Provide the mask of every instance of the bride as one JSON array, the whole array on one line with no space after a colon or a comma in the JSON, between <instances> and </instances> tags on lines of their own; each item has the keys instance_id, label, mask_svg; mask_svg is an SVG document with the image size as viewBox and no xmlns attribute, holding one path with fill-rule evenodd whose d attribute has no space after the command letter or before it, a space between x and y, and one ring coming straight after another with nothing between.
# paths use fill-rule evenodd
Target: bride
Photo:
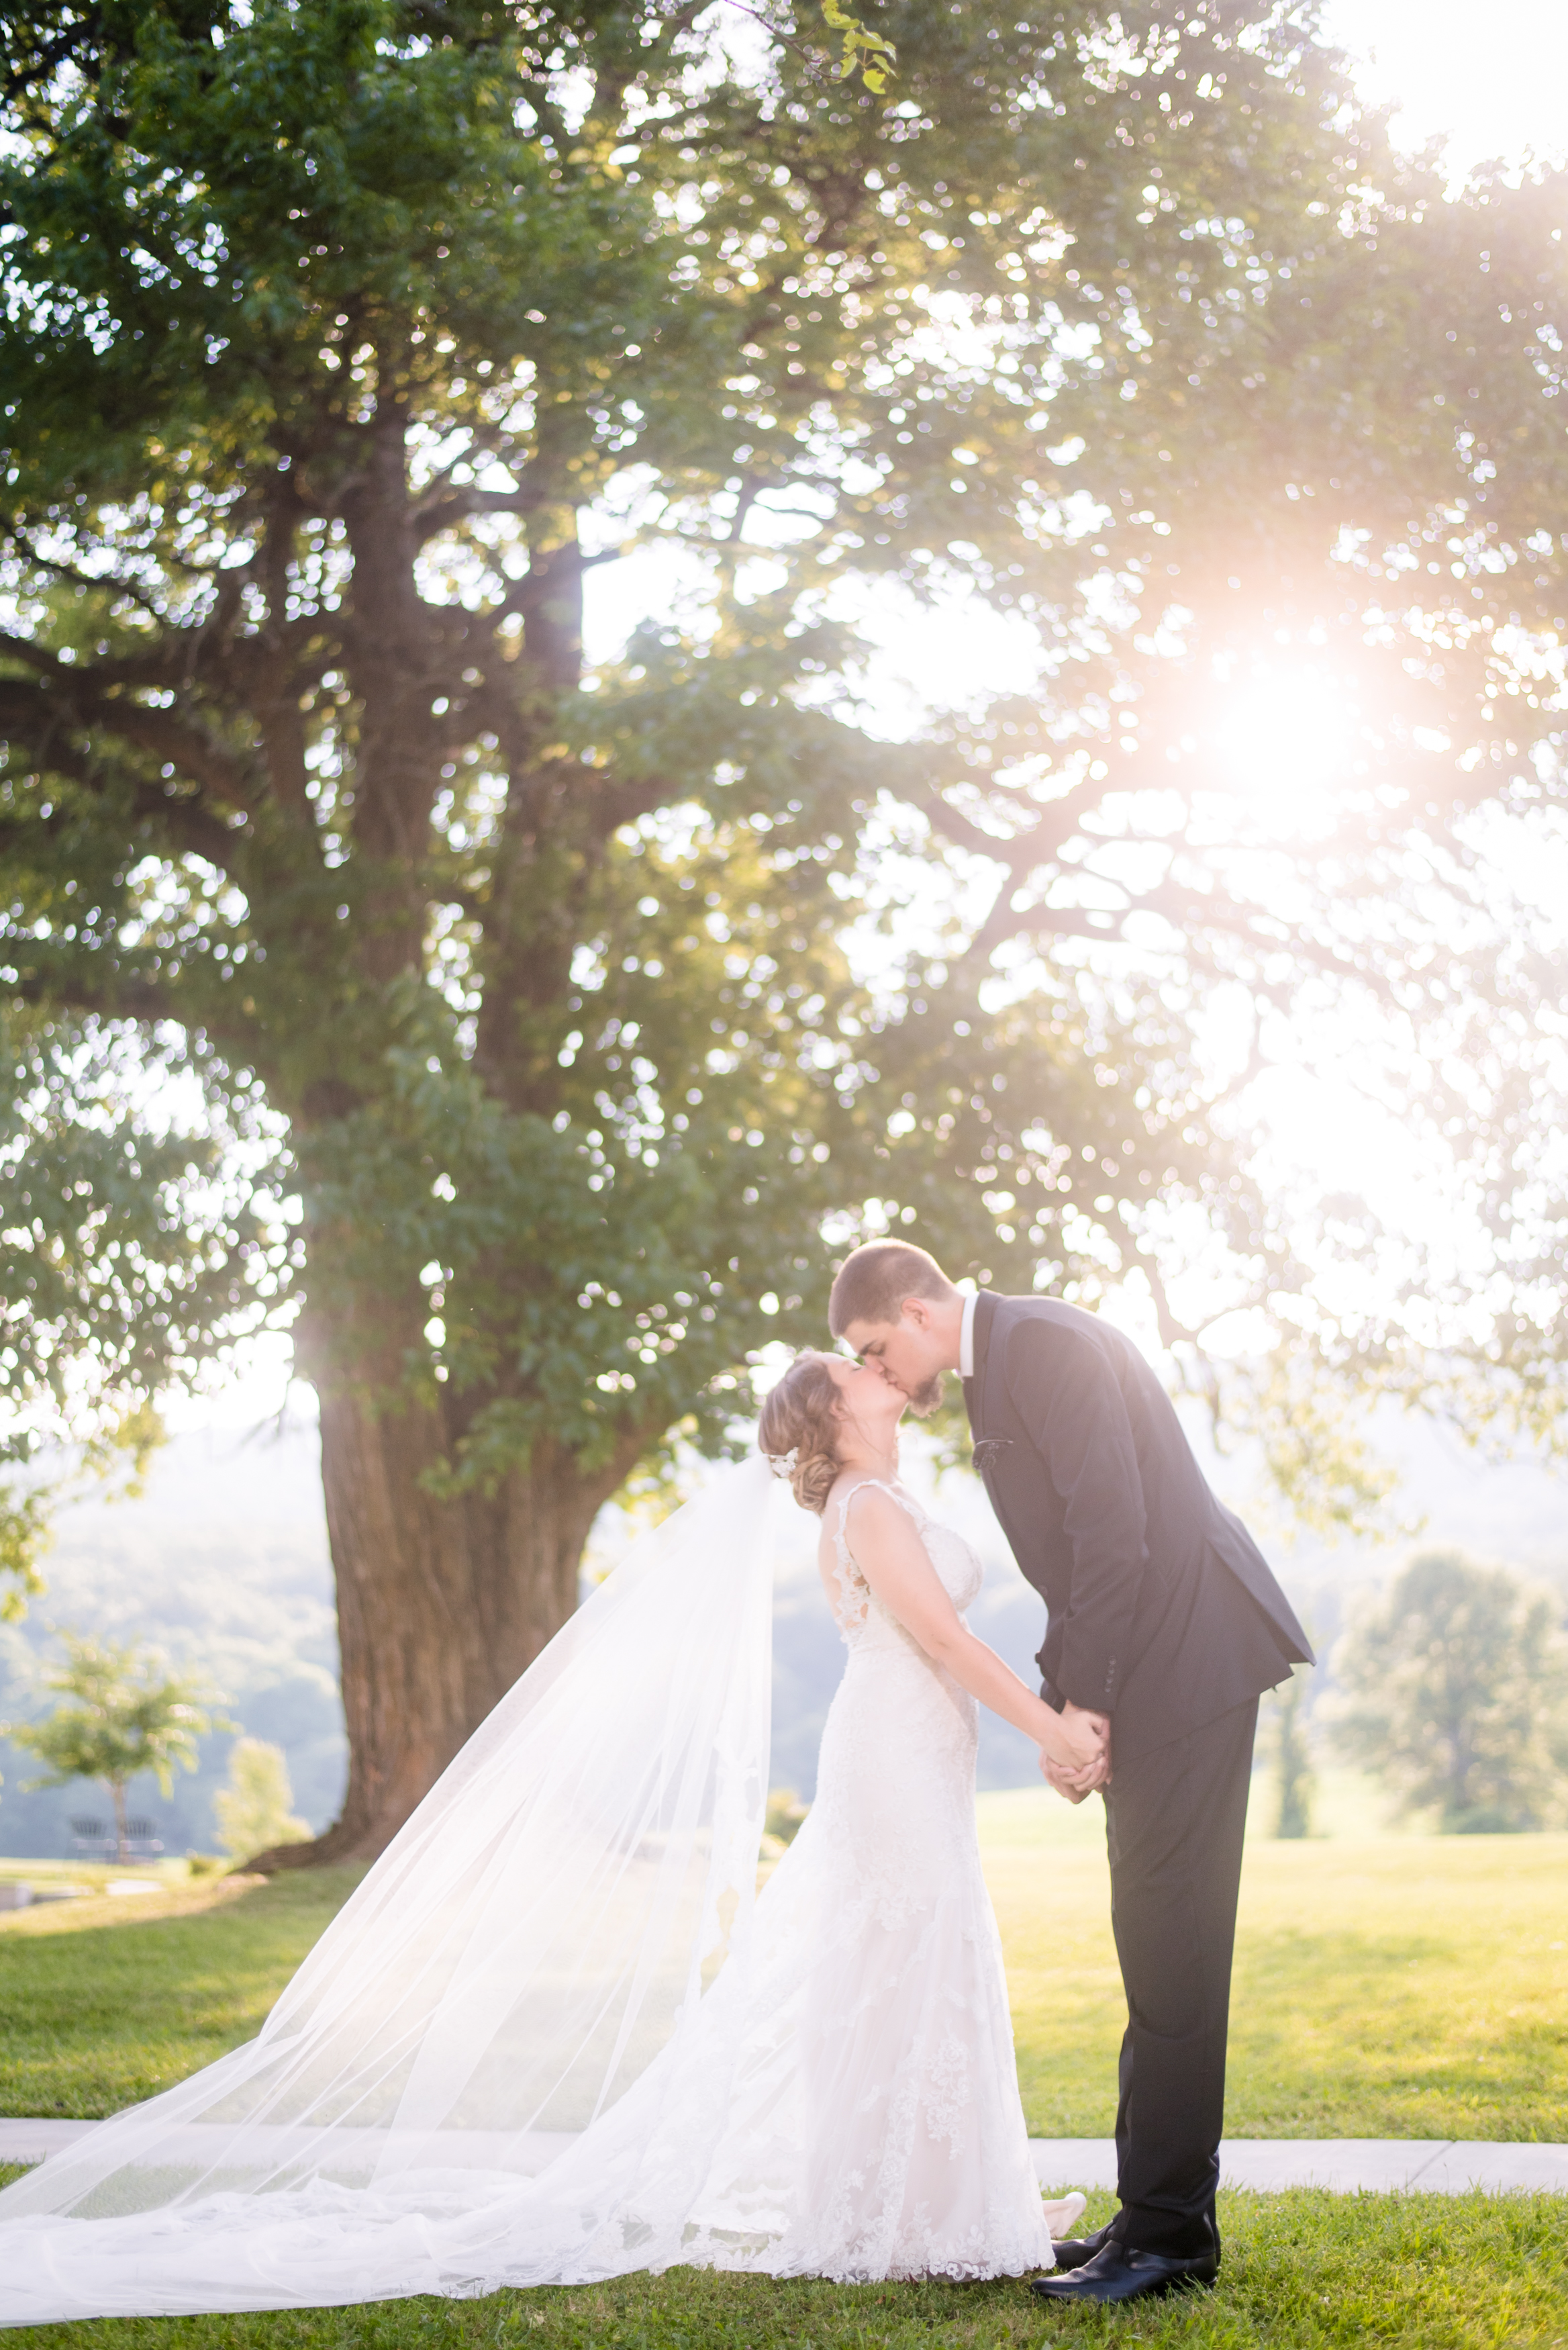
<instances>
[{"instance_id":1,"label":"bride","mask_svg":"<svg viewBox=\"0 0 1568 2350\"><path fill-rule=\"evenodd\" d=\"M1071 1770L1092 1763L1084 1729L1053 1712L962 1622L982 1572L967 1543L927 1516L897 1480L897 1427L906 1399L875 1367L808 1352L793 1363L763 1407L760 1460L728 1472L636 1545L481 1727L320 1939L254 2041L149 2103L105 2122L0 2194L0 2322L311 2306L579 2282L684 2264L836 2279L988 2278L1045 2267L1085 2199L1042 2205L1019 2100L1001 1949L980 1866L973 1809L977 1698ZM824 1731L815 1804L759 1896L754 1882L767 1777L771 1641L770 1466L823 1521L818 1564L848 1659Z\"/></svg>"}]
</instances>

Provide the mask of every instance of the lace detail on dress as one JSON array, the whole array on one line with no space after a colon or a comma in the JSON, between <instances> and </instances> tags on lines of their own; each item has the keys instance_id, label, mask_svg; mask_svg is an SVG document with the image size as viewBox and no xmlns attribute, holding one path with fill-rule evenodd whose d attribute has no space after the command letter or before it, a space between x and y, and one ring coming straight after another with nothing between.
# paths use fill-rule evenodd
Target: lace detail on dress
<instances>
[{"instance_id":1,"label":"lace detail on dress","mask_svg":"<svg viewBox=\"0 0 1568 2350\"><path fill-rule=\"evenodd\" d=\"M852 1488L840 1500L834 1534L836 1563L835 1577L839 1596L835 1614L841 1633L847 1638L848 1632L865 1622L871 1599L870 1590L854 1561L847 1544L846 1525L849 1505L857 1493L866 1488L864 1483Z\"/></svg>"},{"instance_id":2,"label":"lace detail on dress","mask_svg":"<svg viewBox=\"0 0 1568 2350\"><path fill-rule=\"evenodd\" d=\"M866 1624L874 1603L871 1590L852 1555L847 1540L847 1522L850 1504L864 1490L873 1489L886 1493L909 1513L923 1534L929 1522L920 1506L893 1482L867 1477L853 1486L840 1498L835 1532L835 1576L840 1601L834 1612L842 1635L848 1643L852 1633Z\"/></svg>"}]
</instances>

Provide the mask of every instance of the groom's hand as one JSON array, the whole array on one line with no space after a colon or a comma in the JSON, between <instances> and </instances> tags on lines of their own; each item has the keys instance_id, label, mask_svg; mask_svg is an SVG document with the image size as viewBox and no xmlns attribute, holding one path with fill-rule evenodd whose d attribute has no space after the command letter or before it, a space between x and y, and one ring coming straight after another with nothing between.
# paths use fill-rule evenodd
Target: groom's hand
<instances>
[{"instance_id":1,"label":"groom's hand","mask_svg":"<svg viewBox=\"0 0 1568 2350\"><path fill-rule=\"evenodd\" d=\"M1058 1719L1066 1735L1070 1752L1059 1758L1042 1757L1043 1771L1048 1783L1072 1804L1081 1803L1090 1793L1110 1782L1110 1718L1065 1701Z\"/></svg>"}]
</instances>

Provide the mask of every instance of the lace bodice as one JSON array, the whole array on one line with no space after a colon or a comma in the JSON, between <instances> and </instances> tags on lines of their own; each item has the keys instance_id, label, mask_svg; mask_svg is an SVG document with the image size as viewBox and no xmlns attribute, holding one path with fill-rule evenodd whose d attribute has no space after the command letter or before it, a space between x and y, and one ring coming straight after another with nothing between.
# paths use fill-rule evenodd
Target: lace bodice
<instances>
[{"instance_id":1,"label":"lace bodice","mask_svg":"<svg viewBox=\"0 0 1568 2350\"><path fill-rule=\"evenodd\" d=\"M850 1513L857 1495L871 1487L887 1494L912 1517L933 1568L960 1614L977 1597L984 1575L981 1562L969 1543L956 1531L935 1521L899 1485L869 1477L848 1489L836 1503L834 1522L835 1576L839 1596L834 1610L842 1636L852 1653L864 1646L916 1645L894 1615L875 1596L854 1558L850 1542Z\"/></svg>"}]
</instances>

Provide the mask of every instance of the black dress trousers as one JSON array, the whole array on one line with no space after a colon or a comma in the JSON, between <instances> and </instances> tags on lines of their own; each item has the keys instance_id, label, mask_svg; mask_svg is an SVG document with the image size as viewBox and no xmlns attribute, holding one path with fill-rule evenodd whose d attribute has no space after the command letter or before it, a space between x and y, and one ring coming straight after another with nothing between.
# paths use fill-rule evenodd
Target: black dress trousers
<instances>
[{"instance_id":1,"label":"black dress trousers","mask_svg":"<svg viewBox=\"0 0 1568 2350\"><path fill-rule=\"evenodd\" d=\"M1114 1765L1113 1783L1105 1792L1114 1931L1130 2019L1120 2053L1116 2140L1120 2201L1116 2235L1131 2248L1189 2258L1219 2247L1214 2211L1224 2106L1228 2013L1236 1913L1258 1704L1256 1698L1175 1741Z\"/></svg>"}]
</instances>

